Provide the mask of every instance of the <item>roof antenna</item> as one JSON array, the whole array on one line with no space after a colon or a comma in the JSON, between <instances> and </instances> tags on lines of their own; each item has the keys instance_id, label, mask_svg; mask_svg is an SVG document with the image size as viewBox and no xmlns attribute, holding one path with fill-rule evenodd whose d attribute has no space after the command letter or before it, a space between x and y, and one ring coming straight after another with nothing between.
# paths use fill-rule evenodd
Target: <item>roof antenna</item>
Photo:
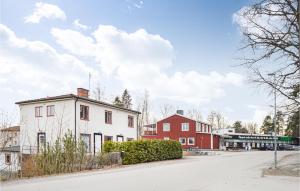
<instances>
[{"instance_id":1,"label":"roof antenna","mask_svg":"<svg viewBox=\"0 0 300 191\"><path fill-rule=\"evenodd\" d=\"M91 73L89 71L89 92L90 90L90 85L91 77Z\"/></svg>"}]
</instances>

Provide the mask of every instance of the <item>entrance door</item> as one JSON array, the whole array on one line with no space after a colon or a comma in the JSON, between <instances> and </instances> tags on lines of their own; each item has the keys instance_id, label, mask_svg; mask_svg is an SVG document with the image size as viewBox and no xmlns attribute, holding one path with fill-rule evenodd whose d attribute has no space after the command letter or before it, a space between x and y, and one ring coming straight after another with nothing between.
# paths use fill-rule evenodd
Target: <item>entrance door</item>
<instances>
[{"instance_id":1,"label":"entrance door","mask_svg":"<svg viewBox=\"0 0 300 191\"><path fill-rule=\"evenodd\" d=\"M102 134L100 133L94 133L94 154L99 153L97 152L101 152L102 148Z\"/></svg>"},{"instance_id":2,"label":"entrance door","mask_svg":"<svg viewBox=\"0 0 300 191\"><path fill-rule=\"evenodd\" d=\"M45 150L46 144L46 133L44 132L39 132L37 135L37 146L38 152L41 152L44 148Z\"/></svg>"},{"instance_id":3,"label":"entrance door","mask_svg":"<svg viewBox=\"0 0 300 191\"><path fill-rule=\"evenodd\" d=\"M124 141L124 137L121 135L117 135L117 142L123 142Z\"/></svg>"}]
</instances>

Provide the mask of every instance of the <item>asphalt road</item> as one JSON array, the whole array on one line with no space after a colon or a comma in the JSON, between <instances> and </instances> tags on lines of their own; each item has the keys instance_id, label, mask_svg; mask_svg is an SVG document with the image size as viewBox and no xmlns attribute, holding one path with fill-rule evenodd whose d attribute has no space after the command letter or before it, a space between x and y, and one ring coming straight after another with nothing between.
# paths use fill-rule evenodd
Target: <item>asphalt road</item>
<instances>
[{"instance_id":1,"label":"asphalt road","mask_svg":"<svg viewBox=\"0 0 300 191\"><path fill-rule=\"evenodd\" d=\"M262 151L258 152L252 151L250 152L224 153L214 156L206 156L188 157L181 160L158 162L131 166L122 168L107 170L101 170L85 173L80 173L23 180L8 182L0 185L1 191L34 191L38 190L47 191L77 191L81 190L90 191L99 191L103 190L116 191L166 191L170 190L179 191L257 191L295 191L300 189L300 177L295 177L273 176L262 177L262 169L270 165L273 159L273 152L267 151ZM291 153L292 152L279 152L279 158Z\"/></svg>"}]
</instances>

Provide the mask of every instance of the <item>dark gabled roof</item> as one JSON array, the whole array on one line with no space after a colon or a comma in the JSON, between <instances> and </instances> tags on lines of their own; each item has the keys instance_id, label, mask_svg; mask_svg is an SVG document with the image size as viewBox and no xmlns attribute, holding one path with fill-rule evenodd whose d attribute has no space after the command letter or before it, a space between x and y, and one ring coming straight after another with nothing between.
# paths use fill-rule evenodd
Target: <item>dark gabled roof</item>
<instances>
[{"instance_id":1,"label":"dark gabled roof","mask_svg":"<svg viewBox=\"0 0 300 191\"><path fill-rule=\"evenodd\" d=\"M125 108L121 107L111 104L105 102L92 99L84 97L82 97L72 94L67 94L65 95L55 96L43 98L28 100L17 102L16 103L16 104L21 105L33 103L43 102L52 101L68 99L76 99L84 101L90 102L104 106L111 107L109 108L114 108L120 110L128 111L134 113L140 114L140 112L135 110Z\"/></svg>"},{"instance_id":2,"label":"dark gabled roof","mask_svg":"<svg viewBox=\"0 0 300 191\"><path fill-rule=\"evenodd\" d=\"M195 120L185 116L175 113L176 114L173 114L165 118L158 121L156 122L159 122L165 120L174 116L177 116L190 120L204 124L209 125L209 124L204 122Z\"/></svg>"},{"instance_id":3,"label":"dark gabled roof","mask_svg":"<svg viewBox=\"0 0 300 191\"><path fill-rule=\"evenodd\" d=\"M6 131L20 131L20 126L13 126L11 127L6 128L0 130L3 132Z\"/></svg>"}]
</instances>

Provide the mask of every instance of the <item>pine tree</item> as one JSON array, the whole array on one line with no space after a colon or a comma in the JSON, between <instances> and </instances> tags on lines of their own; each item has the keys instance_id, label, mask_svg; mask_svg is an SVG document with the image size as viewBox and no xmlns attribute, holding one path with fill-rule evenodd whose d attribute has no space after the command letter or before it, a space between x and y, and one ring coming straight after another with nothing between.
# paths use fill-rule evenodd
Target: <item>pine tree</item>
<instances>
[{"instance_id":1,"label":"pine tree","mask_svg":"<svg viewBox=\"0 0 300 191\"><path fill-rule=\"evenodd\" d=\"M276 114L277 118L276 116L276 124L277 134L282 135L283 135L284 123L284 117L282 112L280 111L279 110Z\"/></svg>"},{"instance_id":2,"label":"pine tree","mask_svg":"<svg viewBox=\"0 0 300 191\"><path fill-rule=\"evenodd\" d=\"M244 127L242 126L242 122L240 121L236 121L232 126L235 130L236 133L248 133L248 130Z\"/></svg>"},{"instance_id":3,"label":"pine tree","mask_svg":"<svg viewBox=\"0 0 300 191\"><path fill-rule=\"evenodd\" d=\"M264 120L262 125L260 131L265 134L269 134L270 132L274 132L274 127L272 117L269 115L267 115Z\"/></svg>"},{"instance_id":4,"label":"pine tree","mask_svg":"<svg viewBox=\"0 0 300 191\"><path fill-rule=\"evenodd\" d=\"M120 96L116 96L113 103L114 105L120 107L124 107L123 103L122 102L119 97Z\"/></svg>"},{"instance_id":5,"label":"pine tree","mask_svg":"<svg viewBox=\"0 0 300 191\"><path fill-rule=\"evenodd\" d=\"M285 134L286 135L296 137L300 137L300 124L299 120L300 116L299 109L298 111L294 113L288 118L287 127Z\"/></svg>"},{"instance_id":6,"label":"pine tree","mask_svg":"<svg viewBox=\"0 0 300 191\"><path fill-rule=\"evenodd\" d=\"M132 99L127 89L125 89L122 95L122 99L121 101L123 105L123 107L127 109L131 109L132 105Z\"/></svg>"}]
</instances>

